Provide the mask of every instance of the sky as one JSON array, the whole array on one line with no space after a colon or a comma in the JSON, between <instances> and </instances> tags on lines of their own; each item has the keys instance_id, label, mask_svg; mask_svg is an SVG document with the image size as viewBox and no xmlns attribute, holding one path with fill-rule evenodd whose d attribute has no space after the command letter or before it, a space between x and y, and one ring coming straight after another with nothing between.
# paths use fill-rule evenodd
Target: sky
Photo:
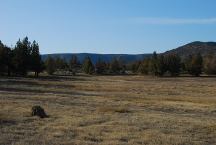
<instances>
[{"instance_id":1,"label":"sky","mask_svg":"<svg viewBox=\"0 0 216 145\"><path fill-rule=\"evenodd\" d=\"M216 0L0 0L0 40L5 44L13 47L19 38L23 39L27 35L31 41L35 40L39 43L41 54L60 53L102 53L117 54L121 53L128 54L152 53L153 51L162 52L169 50L193 41L216 41L216 13L215 8L216 4Z\"/></svg>"}]
</instances>

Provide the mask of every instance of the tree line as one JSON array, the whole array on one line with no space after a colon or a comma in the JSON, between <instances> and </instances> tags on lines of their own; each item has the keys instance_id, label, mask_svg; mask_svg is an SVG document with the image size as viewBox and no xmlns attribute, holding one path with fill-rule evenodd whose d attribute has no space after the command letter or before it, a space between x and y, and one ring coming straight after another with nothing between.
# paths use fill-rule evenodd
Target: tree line
<instances>
[{"instance_id":1,"label":"tree line","mask_svg":"<svg viewBox=\"0 0 216 145\"><path fill-rule=\"evenodd\" d=\"M104 61L103 60L99 58L95 64L94 64L89 56L86 57L82 63L80 63L76 55L73 55L68 62L66 60L59 57L53 58L55 57L48 56L46 60L45 59L46 72L51 75L57 72L63 73L66 72L72 73L74 75L78 73L83 73L91 75L94 74L99 74L103 75L108 74L125 74L126 67L122 62L115 58L109 63Z\"/></svg>"},{"instance_id":2,"label":"tree line","mask_svg":"<svg viewBox=\"0 0 216 145\"><path fill-rule=\"evenodd\" d=\"M7 75L9 76L14 75L25 76L30 71L35 73L35 76L38 76L40 72L42 72L44 68L44 65L42 59L41 61L41 56L39 52L39 46L37 42L36 41L30 42L28 39L28 37L26 37L22 40L18 40L14 48L9 47L5 45L0 41L0 74L3 75Z\"/></svg>"},{"instance_id":3,"label":"tree line","mask_svg":"<svg viewBox=\"0 0 216 145\"><path fill-rule=\"evenodd\" d=\"M179 56L176 54L159 54L159 55L155 52L154 52L151 58L147 58L142 61L137 61L132 64L131 67L132 72L141 74L158 76L162 76L166 75L171 76L178 76L181 74L189 74L193 76L199 76L203 73L207 74L208 75L215 75L216 73L216 57L214 54L210 54L206 56L202 56L200 53L192 55L187 55L189 56L183 59Z\"/></svg>"},{"instance_id":4,"label":"tree line","mask_svg":"<svg viewBox=\"0 0 216 145\"><path fill-rule=\"evenodd\" d=\"M83 62L80 62L76 55L72 56L69 61L59 57L53 57L49 56L43 61L41 57L39 49L39 45L36 41L30 42L27 36L23 39L17 41L15 47L9 47L5 45L0 41L0 75L7 75L26 76L30 72L34 72L35 77L38 77L39 73L46 71L50 76L56 73L63 74L70 74L75 75L76 73L97 74L124 74L128 73L137 74L152 75L161 77L166 75L173 76L178 76L181 74L189 74L193 76L199 76L203 73L210 75L216 75L216 57L213 53L203 57L200 53L189 56L183 59L176 54L158 54L154 52L151 57L146 58L141 61L137 61L130 63L125 63L121 60L117 58L113 58L112 62L106 62L100 57L94 65L90 57L86 57Z\"/></svg>"}]
</instances>

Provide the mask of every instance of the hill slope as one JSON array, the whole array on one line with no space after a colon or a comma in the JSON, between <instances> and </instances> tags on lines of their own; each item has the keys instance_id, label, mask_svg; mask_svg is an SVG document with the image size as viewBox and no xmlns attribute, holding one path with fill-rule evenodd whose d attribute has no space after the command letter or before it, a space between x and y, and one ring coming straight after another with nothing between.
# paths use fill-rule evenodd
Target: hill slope
<instances>
[{"instance_id":1,"label":"hill slope","mask_svg":"<svg viewBox=\"0 0 216 145\"><path fill-rule=\"evenodd\" d=\"M188 57L186 56L191 55L199 53L204 56L209 54L212 53L216 54L216 42L205 42L195 41L197 42L193 42L177 48L169 51L165 52L165 54L169 54L172 53L177 54L183 58Z\"/></svg>"}]
</instances>

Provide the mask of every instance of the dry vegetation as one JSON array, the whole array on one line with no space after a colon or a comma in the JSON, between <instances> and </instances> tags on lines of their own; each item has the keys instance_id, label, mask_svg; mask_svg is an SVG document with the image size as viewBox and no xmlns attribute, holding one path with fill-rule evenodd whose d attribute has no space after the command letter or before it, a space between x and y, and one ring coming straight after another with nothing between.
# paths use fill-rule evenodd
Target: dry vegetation
<instances>
[{"instance_id":1,"label":"dry vegetation","mask_svg":"<svg viewBox=\"0 0 216 145\"><path fill-rule=\"evenodd\" d=\"M216 144L216 78L156 78L137 76L95 76L91 77L83 76L75 77L43 77L38 79L28 78L0 78L0 144L5 145L9 144L18 145L80 145L90 144L111 145L139 144L156 145L163 144L182 145L186 144L193 145ZM31 107L35 105L41 105L50 117L43 119L31 116Z\"/></svg>"}]
</instances>

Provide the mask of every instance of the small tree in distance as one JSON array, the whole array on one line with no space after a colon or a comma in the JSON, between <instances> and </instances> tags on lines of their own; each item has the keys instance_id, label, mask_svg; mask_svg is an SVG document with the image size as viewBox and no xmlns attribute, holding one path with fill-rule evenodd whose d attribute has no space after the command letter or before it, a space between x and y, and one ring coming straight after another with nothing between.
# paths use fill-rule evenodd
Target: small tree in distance
<instances>
[{"instance_id":1,"label":"small tree in distance","mask_svg":"<svg viewBox=\"0 0 216 145\"><path fill-rule=\"evenodd\" d=\"M78 69L80 65L80 64L76 55L73 55L69 61L69 71L73 73L73 75L76 75Z\"/></svg>"},{"instance_id":2,"label":"small tree in distance","mask_svg":"<svg viewBox=\"0 0 216 145\"><path fill-rule=\"evenodd\" d=\"M84 73L89 74L93 74L95 71L94 65L93 64L90 58L90 57L87 56L84 61L82 67L82 68L84 72Z\"/></svg>"},{"instance_id":3,"label":"small tree in distance","mask_svg":"<svg viewBox=\"0 0 216 145\"><path fill-rule=\"evenodd\" d=\"M166 61L165 60L166 65L166 69L168 70L165 70L169 72L171 76L178 76L180 74L181 68L181 60L179 56L175 54L170 54L166 56L165 55Z\"/></svg>"},{"instance_id":4,"label":"small tree in distance","mask_svg":"<svg viewBox=\"0 0 216 145\"><path fill-rule=\"evenodd\" d=\"M197 54L193 56L191 54L186 61L185 65L186 69L188 72L190 74L194 76L200 76L201 72L202 74L203 63L203 59L201 55L202 54Z\"/></svg>"},{"instance_id":5,"label":"small tree in distance","mask_svg":"<svg viewBox=\"0 0 216 145\"><path fill-rule=\"evenodd\" d=\"M97 75L98 74L105 74L106 73L107 65L105 61L103 61L99 58L97 62L96 63L95 67Z\"/></svg>"},{"instance_id":6,"label":"small tree in distance","mask_svg":"<svg viewBox=\"0 0 216 145\"><path fill-rule=\"evenodd\" d=\"M215 75L216 73L216 58L215 54L211 54L207 55L204 59L204 72L209 75Z\"/></svg>"},{"instance_id":7,"label":"small tree in distance","mask_svg":"<svg viewBox=\"0 0 216 145\"><path fill-rule=\"evenodd\" d=\"M110 64L110 72L113 74L119 74L121 70L120 64L118 60L116 59L118 58L114 58Z\"/></svg>"},{"instance_id":8,"label":"small tree in distance","mask_svg":"<svg viewBox=\"0 0 216 145\"><path fill-rule=\"evenodd\" d=\"M55 59L50 56L49 55L45 62L46 70L46 71L49 75L53 75L56 70L56 68Z\"/></svg>"}]
</instances>

